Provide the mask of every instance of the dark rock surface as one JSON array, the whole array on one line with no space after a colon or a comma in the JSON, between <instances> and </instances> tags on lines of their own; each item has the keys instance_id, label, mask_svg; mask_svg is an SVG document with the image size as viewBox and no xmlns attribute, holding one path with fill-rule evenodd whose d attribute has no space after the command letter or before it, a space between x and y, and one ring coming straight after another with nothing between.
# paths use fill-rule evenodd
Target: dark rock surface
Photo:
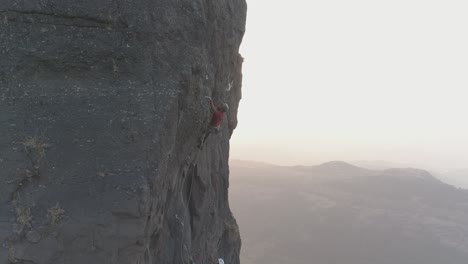
<instances>
[{"instance_id":1,"label":"dark rock surface","mask_svg":"<svg viewBox=\"0 0 468 264\"><path fill-rule=\"evenodd\" d=\"M228 206L228 165L229 139L237 123L237 109L241 94L241 59L238 50L244 31L246 10L245 0L143 0L139 1L117 0L0 0L0 263L74 264L159 263L212 263L220 256L227 263L239 263L240 240L237 225ZM227 101L231 108L222 125L222 134L209 137L202 151L195 147L211 116L205 96L211 96L218 101Z\"/></svg>"}]
</instances>

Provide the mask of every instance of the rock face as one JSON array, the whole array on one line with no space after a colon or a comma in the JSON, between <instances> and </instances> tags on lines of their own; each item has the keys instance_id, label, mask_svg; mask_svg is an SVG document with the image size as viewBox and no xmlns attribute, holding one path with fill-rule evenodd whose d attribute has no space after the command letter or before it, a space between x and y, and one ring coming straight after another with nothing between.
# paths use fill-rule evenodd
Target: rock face
<instances>
[{"instance_id":1,"label":"rock face","mask_svg":"<svg viewBox=\"0 0 468 264\"><path fill-rule=\"evenodd\" d=\"M237 109L241 94L241 59L238 50L245 28L246 5L244 0L72 0L2 0L0 4L0 211L0 263L75 264L158 263L214 263L217 258L223 258L226 263L239 263L240 240L237 225L228 206L228 165L229 139L237 123ZM209 137L202 150L197 148L197 143L209 123L210 113L206 96L229 103L230 107L220 133Z\"/></svg>"}]
</instances>

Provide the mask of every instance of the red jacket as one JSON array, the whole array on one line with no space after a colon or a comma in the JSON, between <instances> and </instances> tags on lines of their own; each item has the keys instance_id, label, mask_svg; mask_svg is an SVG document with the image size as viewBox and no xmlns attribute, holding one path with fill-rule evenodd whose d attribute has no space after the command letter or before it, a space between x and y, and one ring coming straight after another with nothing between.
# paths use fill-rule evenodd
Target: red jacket
<instances>
[{"instance_id":1,"label":"red jacket","mask_svg":"<svg viewBox=\"0 0 468 264\"><path fill-rule=\"evenodd\" d=\"M217 110L213 113L212 118L210 124L211 126L215 127L219 127L224 117L224 112L220 111L221 110Z\"/></svg>"}]
</instances>

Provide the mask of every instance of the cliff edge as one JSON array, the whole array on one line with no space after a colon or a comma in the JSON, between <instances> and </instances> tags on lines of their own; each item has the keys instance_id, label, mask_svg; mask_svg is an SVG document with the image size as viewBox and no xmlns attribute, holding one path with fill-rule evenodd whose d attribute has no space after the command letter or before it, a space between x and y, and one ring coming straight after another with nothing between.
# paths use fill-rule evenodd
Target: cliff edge
<instances>
[{"instance_id":1,"label":"cliff edge","mask_svg":"<svg viewBox=\"0 0 468 264\"><path fill-rule=\"evenodd\" d=\"M47 264L81 264L214 263L220 257L228 264L239 264L240 236L228 204L229 139L237 124L237 109L241 94L241 58L238 52L245 28L246 4L244 0L160 0L156 1L96 0L67 1L61 0L29 1L5 0L0 5L0 244L0 263ZM219 135L210 137L201 151L196 145L210 121L210 113L205 96L210 96L217 101L226 101L230 106Z\"/></svg>"}]
</instances>

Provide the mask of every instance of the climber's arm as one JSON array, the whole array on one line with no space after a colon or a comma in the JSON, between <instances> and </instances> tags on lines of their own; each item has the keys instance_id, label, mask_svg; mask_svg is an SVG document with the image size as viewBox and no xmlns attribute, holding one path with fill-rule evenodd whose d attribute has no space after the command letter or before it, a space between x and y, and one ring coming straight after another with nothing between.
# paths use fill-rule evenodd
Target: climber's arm
<instances>
[{"instance_id":1,"label":"climber's arm","mask_svg":"<svg viewBox=\"0 0 468 264\"><path fill-rule=\"evenodd\" d=\"M215 112L217 111L217 108L214 103L212 99L213 98L207 97L206 97L209 101L210 102L210 106L212 111Z\"/></svg>"}]
</instances>

